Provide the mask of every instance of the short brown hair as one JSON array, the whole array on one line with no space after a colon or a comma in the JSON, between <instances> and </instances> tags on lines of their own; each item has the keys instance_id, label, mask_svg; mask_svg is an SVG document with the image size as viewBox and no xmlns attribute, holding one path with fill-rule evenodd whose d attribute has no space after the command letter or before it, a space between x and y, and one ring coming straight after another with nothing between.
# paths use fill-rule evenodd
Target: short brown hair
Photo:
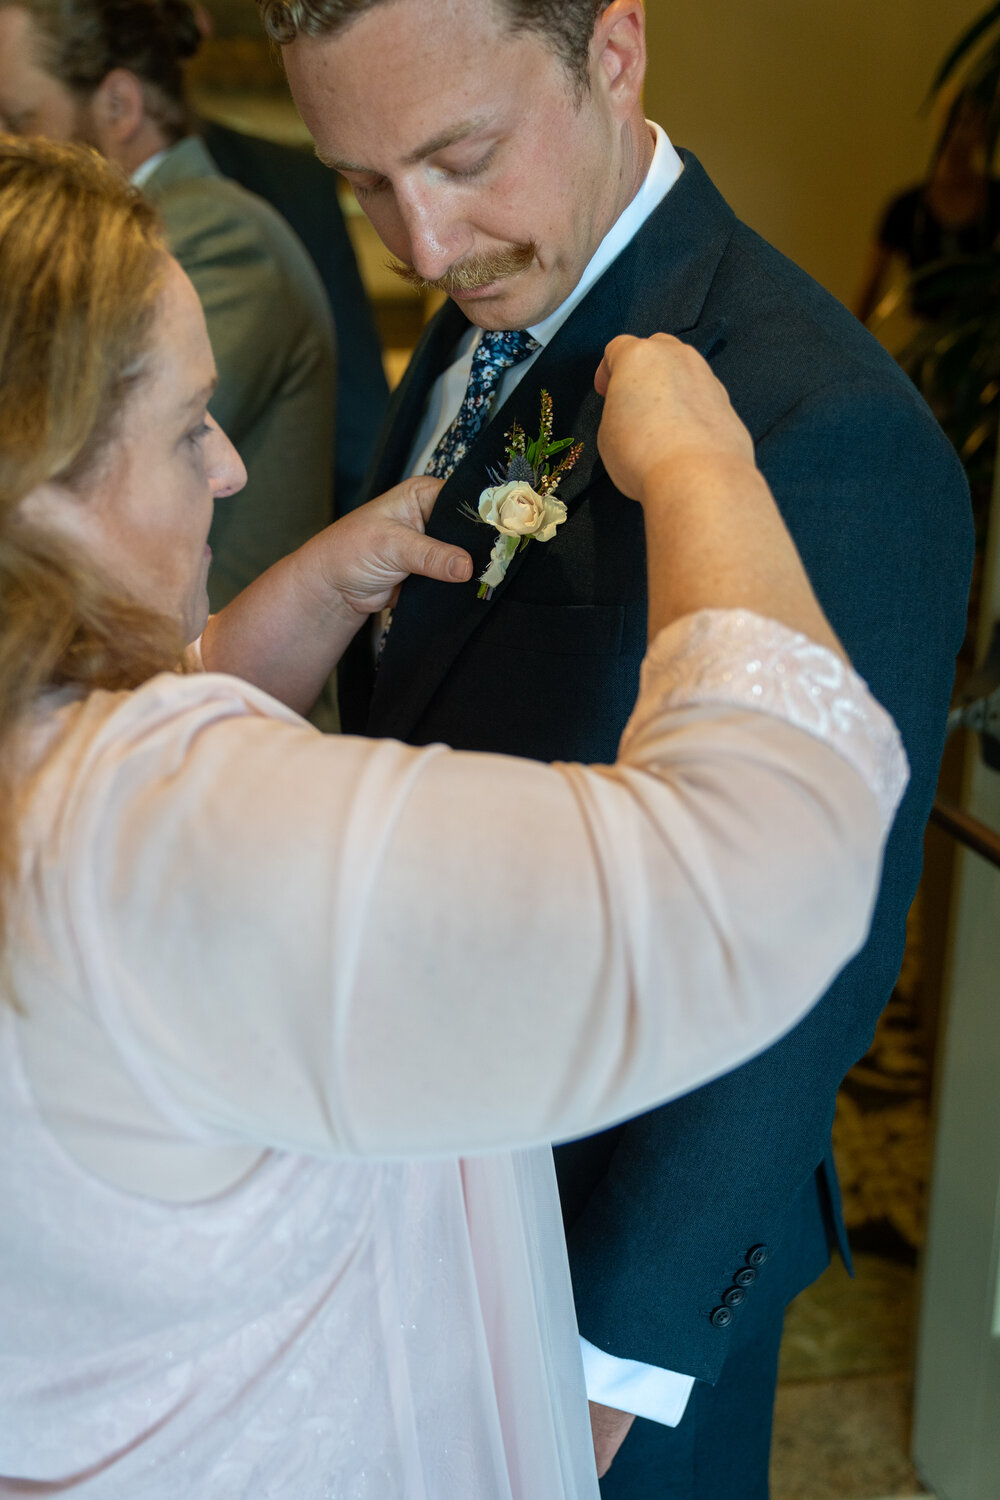
<instances>
[{"instance_id":1,"label":"short brown hair","mask_svg":"<svg viewBox=\"0 0 1000 1500\"><path fill-rule=\"evenodd\" d=\"M159 618L104 580L86 560L24 520L21 503L37 487L53 481L71 488L96 482L125 405L148 367L147 353L167 254L155 211L119 172L89 148L0 135L0 440L0 771L0 919L16 856L13 791L3 754L10 733L41 689L63 684L116 689L131 687L176 664L181 647L176 624Z\"/></svg>"},{"instance_id":2,"label":"short brown hair","mask_svg":"<svg viewBox=\"0 0 1000 1500\"><path fill-rule=\"evenodd\" d=\"M578 87L585 91L589 85L589 49L597 18L612 0L497 0L513 31L532 31L543 37L557 54ZM281 45L291 42L300 34L309 38L332 34L384 0L257 0L265 29L270 37Z\"/></svg>"},{"instance_id":3,"label":"short brown hair","mask_svg":"<svg viewBox=\"0 0 1000 1500\"><path fill-rule=\"evenodd\" d=\"M40 46L39 64L81 99L88 100L111 71L120 67L134 74L143 86L148 111L171 145L191 131L191 119L186 100L182 62L195 54L202 39L192 9L184 0L0 0L0 7L18 6L32 18Z\"/></svg>"}]
</instances>

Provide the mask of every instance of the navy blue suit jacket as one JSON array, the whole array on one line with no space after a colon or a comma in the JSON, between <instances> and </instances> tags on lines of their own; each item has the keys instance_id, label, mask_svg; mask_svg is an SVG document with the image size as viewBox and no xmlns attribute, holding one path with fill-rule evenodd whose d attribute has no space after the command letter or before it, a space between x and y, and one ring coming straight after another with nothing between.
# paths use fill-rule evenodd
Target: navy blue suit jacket
<instances>
[{"instance_id":1,"label":"navy blue suit jacket","mask_svg":"<svg viewBox=\"0 0 1000 1500\"><path fill-rule=\"evenodd\" d=\"M403 590L375 684L367 640L353 653L342 674L344 728L377 735L548 758L610 761L635 695L647 628L643 534L640 510L615 492L594 442L602 406L591 385L604 345L615 334L676 333L706 353L756 442L758 456L824 607L860 671L897 719L911 761L912 780L892 835L871 938L812 1013L783 1041L739 1070L667 1106L557 1153L581 1332L611 1353L714 1380L752 1305L758 1275L788 1299L819 1271L791 1218L818 1191L827 1221L847 1253L829 1150L836 1090L846 1071L865 1051L900 967L907 912L919 878L923 830L934 792L956 652L963 635L972 543L968 493L958 461L914 389L880 347L840 304L736 219L692 155L678 183L557 334L440 492L429 529L486 562L493 534L464 517L461 502L475 502L513 419L533 430L542 386L554 397L556 433L584 441L584 455L559 491L570 513L553 542L520 553L491 603L477 601L476 590L411 579ZM466 320L449 304L431 324L393 401L371 493L401 476L428 388L451 359Z\"/></svg>"}]
</instances>

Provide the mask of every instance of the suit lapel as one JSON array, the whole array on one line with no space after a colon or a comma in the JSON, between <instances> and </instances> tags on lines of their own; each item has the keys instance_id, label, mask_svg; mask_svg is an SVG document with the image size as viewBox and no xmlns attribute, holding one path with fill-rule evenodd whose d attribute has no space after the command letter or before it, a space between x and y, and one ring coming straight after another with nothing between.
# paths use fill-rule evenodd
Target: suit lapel
<instances>
[{"instance_id":1,"label":"suit lapel","mask_svg":"<svg viewBox=\"0 0 1000 1500\"><path fill-rule=\"evenodd\" d=\"M568 508L583 494L601 468L595 441L601 405L593 389L592 377L597 361L591 361L585 323L570 333L571 318L475 441L440 492L427 528L437 539L465 548L472 555L475 579L485 569L497 533L491 528L475 521L464 512L466 504L475 510L482 491L490 482L488 470L504 462L504 435L516 420L530 435L538 431L540 389L548 389L554 400L554 433L584 442L584 452L558 491ZM375 684L368 727L372 734L405 738L409 734L459 651L500 600L499 593L489 602L477 599L477 583L445 585L415 576L408 579L401 592ZM527 548L511 563L505 589L527 555Z\"/></svg>"},{"instance_id":2,"label":"suit lapel","mask_svg":"<svg viewBox=\"0 0 1000 1500\"><path fill-rule=\"evenodd\" d=\"M470 551L477 577L487 563L496 532L465 515L463 505L476 507L481 490L490 483L488 470L503 462L504 435L516 420L530 435L538 430L540 390L548 389L554 401L554 434L584 443L583 454L558 490L570 513L604 473L596 443L603 403L594 390L593 378L607 342L621 332L645 336L657 331L675 332L709 358L725 337L723 325L698 322L713 275L737 221L693 157L685 156L685 170L673 190L573 312L472 446L441 490L427 528L429 534ZM368 726L371 734L404 738L410 735L453 661L491 610L502 605L502 590L489 602L478 600L476 584L441 584L414 575L403 586L375 684ZM466 321L459 312L460 327L450 319L448 347L425 335L404 380L397 409L403 432L391 435L386 448L401 460L394 469L380 461L375 472L390 482L401 473L430 384L445 366ZM530 546L513 559L501 589L507 589L530 553Z\"/></svg>"}]
</instances>

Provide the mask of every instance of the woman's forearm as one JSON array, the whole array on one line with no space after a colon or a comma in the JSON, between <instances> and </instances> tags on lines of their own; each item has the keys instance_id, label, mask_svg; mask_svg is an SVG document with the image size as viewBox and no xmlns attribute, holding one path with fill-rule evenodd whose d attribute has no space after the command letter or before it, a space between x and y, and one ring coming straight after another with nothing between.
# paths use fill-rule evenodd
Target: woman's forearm
<instances>
[{"instance_id":1,"label":"woman's forearm","mask_svg":"<svg viewBox=\"0 0 1000 1500\"><path fill-rule=\"evenodd\" d=\"M676 620L705 608L744 609L769 617L842 654L840 645L819 605L793 543L762 476L748 458L680 451L649 474L642 497L646 529L649 594L649 638Z\"/></svg>"},{"instance_id":2,"label":"woman's forearm","mask_svg":"<svg viewBox=\"0 0 1000 1500\"><path fill-rule=\"evenodd\" d=\"M134 710L142 724L143 772L121 777L115 739L82 807L74 847L87 853L74 892L101 974L126 976L120 1002L175 1101L232 1139L312 1152L387 1156L485 1149L580 1134L674 1096L741 1062L796 1023L864 937L877 884L882 840L906 777L893 726L852 673L821 647L757 617L710 613L673 626L653 646L617 766L589 768L318 735L231 685L188 679L154 709L175 719L153 734L143 699ZM842 709L817 713L817 694Z\"/></svg>"},{"instance_id":3,"label":"woman's forearm","mask_svg":"<svg viewBox=\"0 0 1000 1500\"><path fill-rule=\"evenodd\" d=\"M650 639L677 619L705 608L751 610L809 635L815 642L841 650L816 600L795 547L766 484L755 465L753 440L732 409L726 392L697 351L669 335L658 334L645 341L623 335L609 344L594 383L607 400L597 443L609 473L619 490L642 505L646 529Z\"/></svg>"},{"instance_id":4,"label":"woman's forearm","mask_svg":"<svg viewBox=\"0 0 1000 1500\"><path fill-rule=\"evenodd\" d=\"M391 602L402 581L413 572L445 582L467 582L472 576L472 563L466 551L425 536L424 529L441 484L435 478L412 478L339 520L265 572L209 622L201 642L204 668L243 677L300 713L308 712L353 636L376 613Z\"/></svg>"},{"instance_id":5,"label":"woman's forearm","mask_svg":"<svg viewBox=\"0 0 1000 1500\"><path fill-rule=\"evenodd\" d=\"M346 602L339 591L325 583L321 557L329 545L316 538L274 565L238 595L226 608L210 619L202 638L202 660L206 670L224 672L248 680L299 713L308 713L341 655L366 618Z\"/></svg>"}]
</instances>

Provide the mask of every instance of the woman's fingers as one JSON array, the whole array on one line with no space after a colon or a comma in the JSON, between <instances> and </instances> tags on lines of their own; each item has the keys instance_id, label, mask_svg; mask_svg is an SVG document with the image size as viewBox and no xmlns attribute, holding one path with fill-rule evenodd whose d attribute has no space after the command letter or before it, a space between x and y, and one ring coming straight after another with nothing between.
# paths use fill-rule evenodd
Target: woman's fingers
<instances>
[{"instance_id":1,"label":"woman's fingers","mask_svg":"<svg viewBox=\"0 0 1000 1500\"><path fill-rule=\"evenodd\" d=\"M414 573L444 582L466 582L472 577L473 567L470 555L460 548L426 535L425 528L442 482L429 476L418 476L407 480L349 514L331 528L329 572L331 582L356 610L367 613L384 607L407 576Z\"/></svg>"},{"instance_id":2,"label":"woman's fingers","mask_svg":"<svg viewBox=\"0 0 1000 1500\"><path fill-rule=\"evenodd\" d=\"M468 554L462 549L427 536L424 531L443 483L440 479L426 475L412 477L395 486L374 502L386 524L381 550L383 561L402 576L413 573L447 582L468 580L472 573L472 562Z\"/></svg>"},{"instance_id":3,"label":"woman's fingers","mask_svg":"<svg viewBox=\"0 0 1000 1500\"><path fill-rule=\"evenodd\" d=\"M678 456L696 451L705 456L738 456L753 462L753 446L749 435L730 405L728 394L699 353L671 335L656 334L646 340L623 335L610 342L595 377L595 387L605 395L605 407L597 443L608 472L620 490L633 498L642 499L646 477Z\"/></svg>"},{"instance_id":4,"label":"woman's fingers","mask_svg":"<svg viewBox=\"0 0 1000 1500\"><path fill-rule=\"evenodd\" d=\"M471 578L473 567L471 557L462 549L427 536L402 524L396 524L388 531L383 556L389 567L403 576L414 573L444 582L462 582Z\"/></svg>"},{"instance_id":5,"label":"woman's fingers","mask_svg":"<svg viewBox=\"0 0 1000 1500\"><path fill-rule=\"evenodd\" d=\"M407 479L386 494L390 496L400 495L400 503L404 509L413 503L419 511L423 522L427 522L433 509L438 494L444 481L428 474Z\"/></svg>"}]
</instances>

